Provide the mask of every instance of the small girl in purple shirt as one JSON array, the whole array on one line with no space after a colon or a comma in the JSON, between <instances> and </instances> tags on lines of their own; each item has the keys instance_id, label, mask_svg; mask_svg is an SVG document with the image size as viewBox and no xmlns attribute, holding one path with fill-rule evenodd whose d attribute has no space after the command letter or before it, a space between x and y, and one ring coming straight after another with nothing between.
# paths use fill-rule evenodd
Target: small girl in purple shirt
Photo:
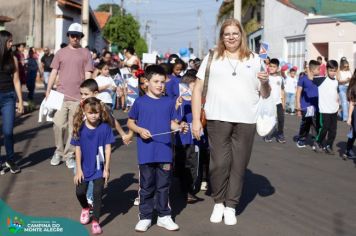
<instances>
[{"instance_id":1,"label":"small girl in purple shirt","mask_svg":"<svg viewBox=\"0 0 356 236\"><path fill-rule=\"evenodd\" d=\"M110 123L111 121L110 115L105 108L105 104L95 97L89 97L83 101L80 107L74 116L73 135L71 142L71 144L75 146L76 166L77 167L76 174L74 178L74 182L76 185L76 195L82 207L80 222L83 224L88 224L90 220L89 205L86 196L89 181L93 181L94 185L93 195L94 197L94 205L92 225L91 231L93 235L101 234L102 230L99 224L99 219L101 210L103 189L109 178L110 173L109 171L111 151L111 144L115 141Z\"/></svg>"}]
</instances>

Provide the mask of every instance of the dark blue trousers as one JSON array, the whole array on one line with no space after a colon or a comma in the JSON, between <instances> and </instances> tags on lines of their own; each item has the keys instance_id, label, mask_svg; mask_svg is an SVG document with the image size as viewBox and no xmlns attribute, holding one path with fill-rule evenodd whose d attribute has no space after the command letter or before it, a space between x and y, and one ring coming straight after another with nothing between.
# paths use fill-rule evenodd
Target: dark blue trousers
<instances>
[{"instance_id":1,"label":"dark blue trousers","mask_svg":"<svg viewBox=\"0 0 356 236\"><path fill-rule=\"evenodd\" d=\"M140 199L139 212L140 219L152 219L154 207L156 207L157 212L160 217L171 215L171 210L169 206L169 190L171 182L172 164L170 163L149 163L139 165L140 177L140 184L139 195Z\"/></svg>"}]
</instances>

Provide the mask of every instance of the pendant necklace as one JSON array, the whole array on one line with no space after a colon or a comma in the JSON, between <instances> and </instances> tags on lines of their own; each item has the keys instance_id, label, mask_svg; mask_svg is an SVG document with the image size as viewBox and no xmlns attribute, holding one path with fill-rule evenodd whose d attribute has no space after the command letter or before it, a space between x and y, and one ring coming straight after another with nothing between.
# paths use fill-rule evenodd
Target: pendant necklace
<instances>
[{"instance_id":1,"label":"pendant necklace","mask_svg":"<svg viewBox=\"0 0 356 236\"><path fill-rule=\"evenodd\" d=\"M236 76L237 75L236 70L238 63L238 61L234 67L230 60L229 56L228 56L226 52L226 56L230 65L233 69L233 71L232 76Z\"/></svg>"}]
</instances>

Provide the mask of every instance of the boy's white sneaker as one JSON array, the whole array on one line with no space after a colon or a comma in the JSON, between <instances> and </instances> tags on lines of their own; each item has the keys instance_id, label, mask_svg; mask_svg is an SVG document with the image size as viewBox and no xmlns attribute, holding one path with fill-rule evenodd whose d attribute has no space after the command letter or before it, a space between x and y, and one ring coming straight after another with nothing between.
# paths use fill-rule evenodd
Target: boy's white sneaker
<instances>
[{"instance_id":1,"label":"boy's white sneaker","mask_svg":"<svg viewBox=\"0 0 356 236\"><path fill-rule=\"evenodd\" d=\"M224 216L224 221L225 225L233 225L237 224L236 214L236 210L234 208L226 207L224 210L223 214Z\"/></svg>"},{"instance_id":2,"label":"boy's white sneaker","mask_svg":"<svg viewBox=\"0 0 356 236\"><path fill-rule=\"evenodd\" d=\"M206 181L203 181L201 184L200 190L203 191L207 191L208 189L208 185Z\"/></svg>"},{"instance_id":3,"label":"boy's white sneaker","mask_svg":"<svg viewBox=\"0 0 356 236\"><path fill-rule=\"evenodd\" d=\"M159 226L171 231L175 231L179 230L179 226L173 221L170 215L167 216L159 217L158 216L157 222L157 226Z\"/></svg>"},{"instance_id":4,"label":"boy's white sneaker","mask_svg":"<svg viewBox=\"0 0 356 236\"><path fill-rule=\"evenodd\" d=\"M224 213L224 211L225 207L223 203L218 203L214 205L214 208L210 218L210 222L215 223L220 223L222 220Z\"/></svg>"},{"instance_id":5,"label":"boy's white sneaker","mask_svg":"<svg viewBox=\"0 0 356 236\"><path fill-rule=\"evenodd\" d=\"M138 220L140 221L136 224L135 229L135 231L140 232L144 232L148 230L148 229L151 225L152 220L150 219L141 219L143 220Z\"/></svg>"},{"instance_id":6,"label":"boy's white sneaker","mask_svg":"<svg viewBox=\"0 0 356 236\"><path fill-rule=\"evenodd\" d=\"M136 198L135 198L134 202L134 206L139 206L140 202L140 198L138 197Z\"/></svg>"}]
</instances>

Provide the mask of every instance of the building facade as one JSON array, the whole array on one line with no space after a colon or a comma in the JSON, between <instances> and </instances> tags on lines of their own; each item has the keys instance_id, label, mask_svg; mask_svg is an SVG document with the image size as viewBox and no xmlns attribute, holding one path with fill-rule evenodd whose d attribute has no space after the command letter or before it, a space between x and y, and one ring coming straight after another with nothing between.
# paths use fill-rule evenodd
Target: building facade
<instances>
[{"instance_id":1,"label":"building facade","mask_svg":"<svg viewBox=\"0 0 356 236\"><path fill-rule=\"evenodd\" d=\"M5 14L14 19L13 21L6 24L7 29L13 34L15 43L20 43L25 42L28 46L32 46L38 48L48 47L57 50L59 49L61 43L67 43L68 41L66 33L70 24L76 22L81 23L81 8L82 10L81 0L15 0L17 1L0 0L0 15ZM100 28L92 11L90 9L89 20L89 47L99 50L106 45L106 41L102 37Z\"/></svg>"}]
</instances>

